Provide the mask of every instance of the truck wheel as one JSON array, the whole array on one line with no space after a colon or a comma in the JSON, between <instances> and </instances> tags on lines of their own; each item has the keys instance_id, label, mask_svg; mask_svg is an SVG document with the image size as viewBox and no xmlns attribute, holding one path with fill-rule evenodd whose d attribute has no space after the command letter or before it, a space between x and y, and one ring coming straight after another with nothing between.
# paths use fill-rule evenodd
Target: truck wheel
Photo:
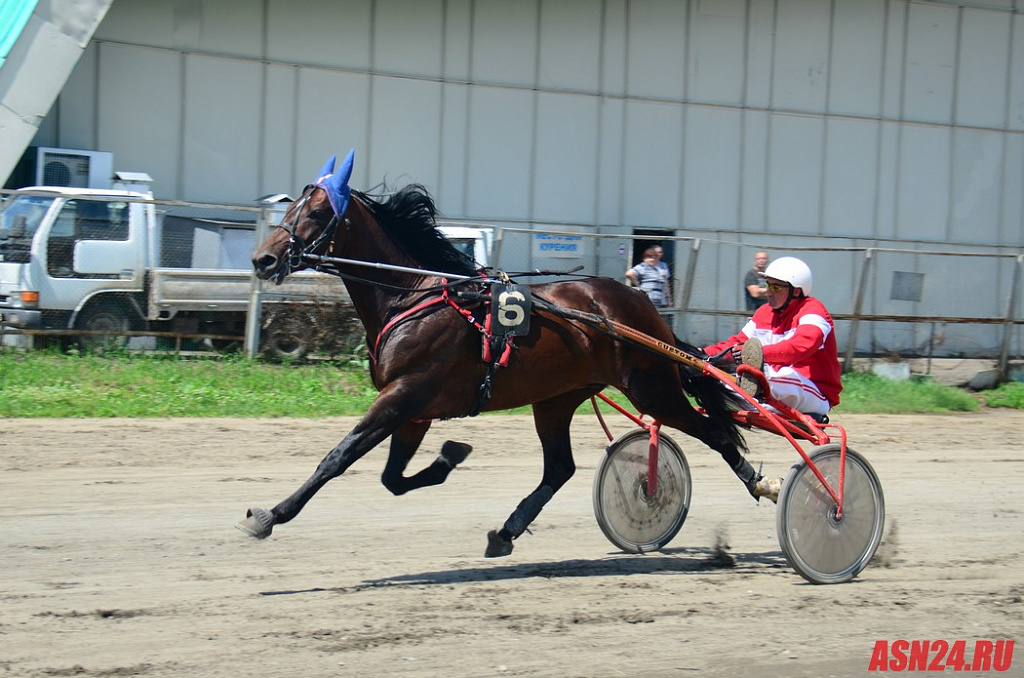
<instances>
[{"instance_id":1,"label":"truck wheel","mask_svg":"<svg viewBox=\"0 0 1024 678\"><path fill-rule=\"evenodd\" d=\"M274 318L263 332L262 341L263 352L264 356L274 361L289 362L302 361L312 349L311 325L308 320L293 314L281 314Z\"/></svg>"},{"instance_id":2,"label":"truck wheel","mask_svg":"<svg viewBox=\"0 0 1024 678\"><path fill-rule=\"evenodd\" d=\"M78 340L79 349L84 352L101 353L109 351L123 349L127 346L129 339L124 333L133 330L133 315L129 310L111 302L105 302L92 305L83 310L76 321L76 329L98 332L110 332L110 335L79 335Z\"/></svg>"}]
</instances>

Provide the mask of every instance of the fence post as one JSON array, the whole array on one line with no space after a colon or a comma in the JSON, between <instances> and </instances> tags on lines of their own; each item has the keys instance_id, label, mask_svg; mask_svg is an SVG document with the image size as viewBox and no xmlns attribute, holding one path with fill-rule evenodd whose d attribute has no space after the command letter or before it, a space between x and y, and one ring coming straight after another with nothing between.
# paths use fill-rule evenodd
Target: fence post
<instances>
[{"instance_id":1,"label":"fence post","mask_svg":"<svg viewBox=\"0 0 1024 678\"><path fill-rule=\"evenodd\" d=\"M262 281L256 275L254 267L251 273L250 297L245 327L244 354L251 359L256 357L259 347L262 310ZM260 213L255 232L255 246L264 241L268 232L269 218L269 208L264 208Z\"/></svg>"},{"instance_id":2,"label":"fence post","mask_svg":"<svg viewBox=\"0 0 1024 678\"><path fill-rule=\"evenodd\" d=\"M868 247L865 251L865 260L862 268L852 311L853 316L850 335L844 359L843 372L851 372L853 368L853 361L862 310L863 300L873 258L873 249Z\"/></svg>"},{"instance_id":3,"label":"fence post","mask_svg":"<svg viewBox=\"0 0 1024 678\"><path fill-rule=\"evenodd\" d=\"M689 308L694 279L697 268L697 262L701 244L701 238L695 238L691 247L691 255L685 275L685 280L682 293L680 300L679 312L674 323L676 327L680 327L683 323L688 308Z\"/></svg>"},{"instance_id":4,"label":"fence post","mask_svg":"<svg viewBox=\"0 0 1024 678\"><path fill-rule=\"evenodd\" d=\"M1000 381L1005 382L1009 377L1009 352L1014 329L1014 312L1021 280L1021 272L1024 267L1024 254L1017 255L1010 293L1008 299L1004 327L1004 332L1000 359L998 368Z\"/></svg>"},{"instance_id":5,"label":"fence post","mask_svg":"<svg viewBox=\"0 0 1024 678\"><path fill-rule=\"evenodd\" d=\"M492 245L491 260L489 264L490 267L496 270L500 268L501 262L501 257L504 240L504 228L499 227L495 229L494 237L494 241Z\"/></svg>"}]
</instances>

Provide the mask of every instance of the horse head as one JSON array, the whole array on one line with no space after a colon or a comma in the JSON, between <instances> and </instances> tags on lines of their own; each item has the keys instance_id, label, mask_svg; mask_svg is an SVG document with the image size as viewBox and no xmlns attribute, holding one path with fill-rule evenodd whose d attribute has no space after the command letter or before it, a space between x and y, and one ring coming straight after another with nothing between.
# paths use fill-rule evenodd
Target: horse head
<instances>
[{"instance_id":1,"label":"horse head","mask_svg":"<svg viewBox=\"0 0 1024 678\"><path fill-rule=\"evenodd\" d=\"M255 252L252 259L258 278L280 283L290 272L305 268L304 255L320 254L332 239L338 222L344 220L351 196L351 190L348 184L352 171L354 156L354 148L348 154L340 167L335 172L336 156L332 156L325 164L314 182L306 186L301 195L289 208L281 221Z\"/></svg>"}]
</instances>

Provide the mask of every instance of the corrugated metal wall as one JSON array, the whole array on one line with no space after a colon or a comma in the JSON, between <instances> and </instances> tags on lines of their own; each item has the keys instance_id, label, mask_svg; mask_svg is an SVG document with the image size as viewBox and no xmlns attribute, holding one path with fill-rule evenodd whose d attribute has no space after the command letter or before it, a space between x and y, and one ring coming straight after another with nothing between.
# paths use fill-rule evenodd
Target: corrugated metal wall
<instances>
[{"instance_id":1,"label":"corrugated metal wall","mask_svg":"<svg viewBox=\"0 0 1024 678\"><path fill-rule=\"evenodd\" d=\"M79 67L41 129L36 144L114 151L116 168L150 172L159 197L247 203L262 193L299 191L331 153L358 149L353 186L414 181L428 185L449 217L520 222L564 222L613 229L644 227L722 232L758 242L807 242L807 236L909 240L1020 247L1024 242L1024 25L1015 0L955 4L890 0L269 0L134 0L114 2Z\"/></svg>"}]
</instances>

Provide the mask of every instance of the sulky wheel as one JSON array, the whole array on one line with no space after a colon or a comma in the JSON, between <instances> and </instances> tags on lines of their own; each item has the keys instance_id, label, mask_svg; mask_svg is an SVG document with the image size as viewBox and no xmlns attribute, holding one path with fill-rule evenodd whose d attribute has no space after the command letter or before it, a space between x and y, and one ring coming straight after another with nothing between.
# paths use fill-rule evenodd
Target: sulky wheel
<instances>
[{"instance_id":1,"label":"sulky wheel","mask_svg":"<svg viewBox=\"0 0 1024 678\"><path fill-rule=\"evenodd\" d=\"M679 531L687 515L691 494L691 476L684 454L675 442L664 433L660 434L658 461L658 486L654 497L647 497L649 433L642 429L635 429L621 436L609 445L596 470L593 489L594 513L603 532L612 543L627 552L640 553L657 550L666 545Z\"/></svg>"},{"instance_id":2,"label":"sulky wheel","mask_svg":"<svg viewBox=\"0 0 1024 678\"><path fill-rule=\"evenodd\" d=\"M872 467L861 455L847 448L842 518L836 519L836 505L808 465L802 461L792 467L782 486L777 507L777 529L780 545L790 565L809 582L820 584L841 583L850 580L862 571L874 554L882 536L884 521L884 499L880 483ZM813 449L809 456L823 476L834 489L838 489L840 462L840 444L829 444Z\"/></svg>"}]
</instances>

